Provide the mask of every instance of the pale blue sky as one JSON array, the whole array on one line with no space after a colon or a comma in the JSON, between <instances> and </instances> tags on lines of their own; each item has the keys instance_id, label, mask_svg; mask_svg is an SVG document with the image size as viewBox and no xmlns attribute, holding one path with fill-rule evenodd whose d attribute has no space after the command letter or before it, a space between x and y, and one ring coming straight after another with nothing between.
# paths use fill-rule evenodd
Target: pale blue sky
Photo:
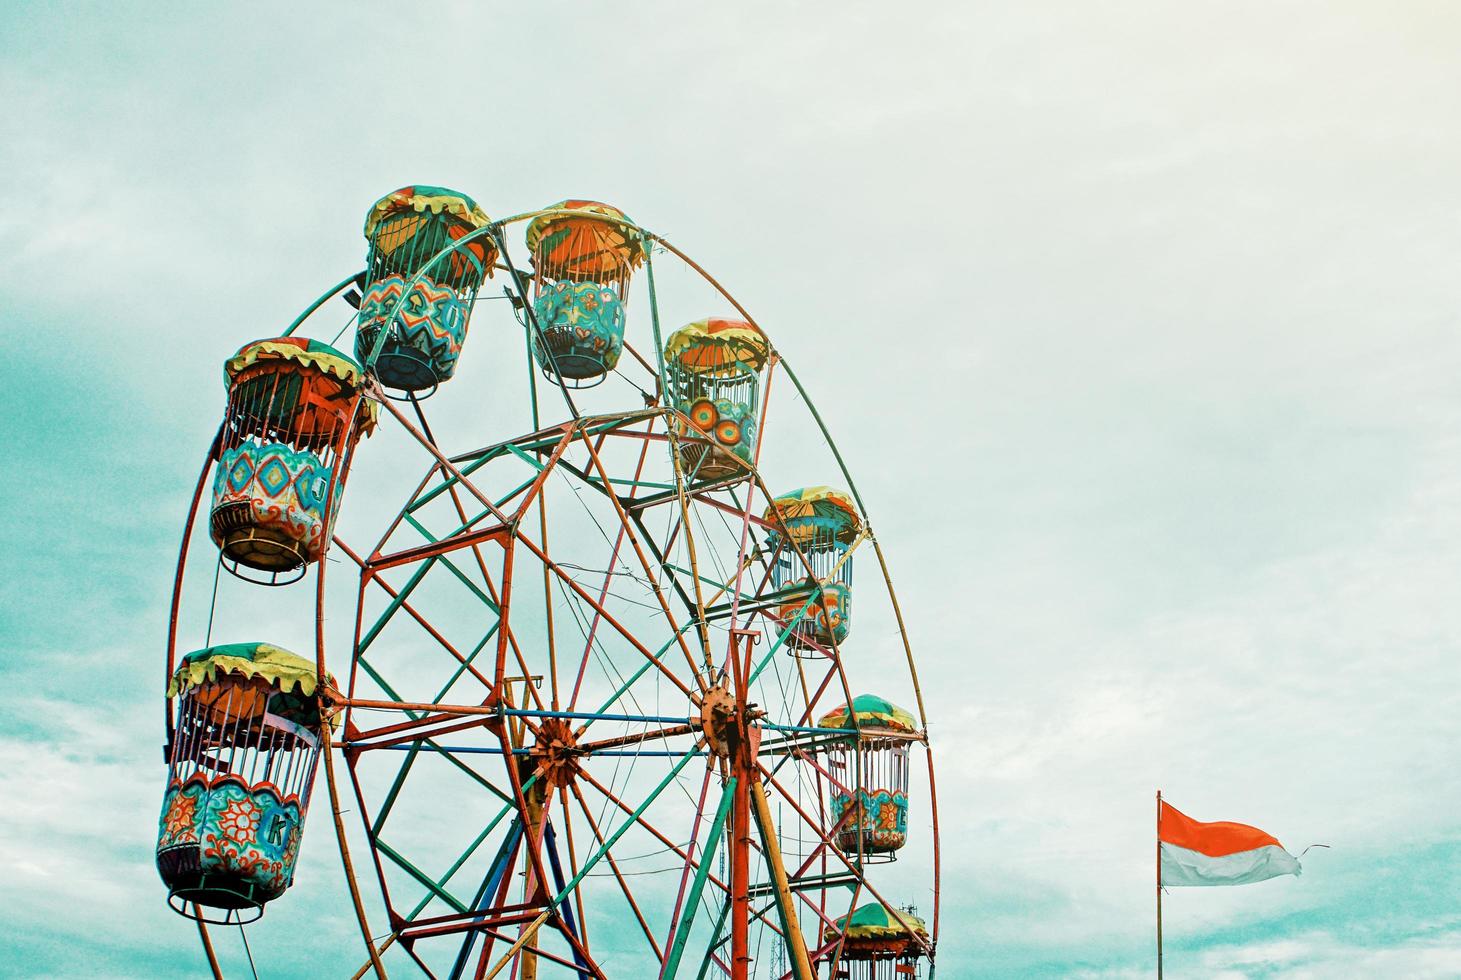
<instances>
[{"instance_id":1,"label":"pale blue sky","mask_svg":"<svg viewBox=\"0 0 1461 980\"><path fill-rule=\"evenodd\" d=\"M168 592L186 501L219 410L218 361L245 340L271 332L360 260L363 208L387 189L417 181L466 188L495 216L580 194L612 201L700 257L766 324L827 411L893 560L929 694L945 834L943 977L1137 976L1152 964L1152 792L1158 787L1193 817L1254 822L1307 855L1305 876L1240 889L1175 891L1165 909L1173 976L1461 976L1458 561L1461 557L1461 223L1461 17L1452 3L1032 2L1002 4L398 5L8 4L0 17L0 321L3 325L5 712L0 717L0 974L19 976L197 976L196 935L165 906L150 851L161 785L161 660ZM288 913L272 912L252 936L266 977L337 975L359 948L322 809L312 820Z\"/></svg>"}]
</instances>

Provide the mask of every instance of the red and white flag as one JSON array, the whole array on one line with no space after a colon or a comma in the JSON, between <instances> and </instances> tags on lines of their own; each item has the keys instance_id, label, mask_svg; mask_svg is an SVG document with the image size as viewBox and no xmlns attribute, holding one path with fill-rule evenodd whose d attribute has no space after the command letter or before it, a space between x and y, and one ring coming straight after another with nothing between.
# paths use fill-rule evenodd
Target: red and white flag
<instances>
[{"instance_id":1,"label":"red and white flag","mask_svg":"<svg viewBox=\"0 0 1461 980\"><path fill-rule=\"evenodd\" d=\"M1300 862L1285 850L1276 838L1252 826L1230 822L1201 822L1194 820L1162 801L1160 805L1158 828L1161 885L1174 886L1218 886L1248 884L1287 874L1300 875Z\"/></svg>"}]
</instances>

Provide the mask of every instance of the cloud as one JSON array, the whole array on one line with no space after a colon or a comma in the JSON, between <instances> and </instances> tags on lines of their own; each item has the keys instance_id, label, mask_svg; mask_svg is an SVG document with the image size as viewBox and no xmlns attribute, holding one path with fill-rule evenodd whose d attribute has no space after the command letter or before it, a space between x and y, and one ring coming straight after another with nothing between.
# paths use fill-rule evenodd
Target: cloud
<instances>
[{"instance_id":1,"label":"cloud","mask_svg":"<svg viewBox=\"0 0 1461 980\"><path fill-rule=\"evenodd\" d=\"M1265 943L1215 947L1202 951L1200 962L1206 975L1242 977L1283 976L1303 980L1344 975L1355 976L1401 976L1421 978L1451 977L1461 970L1461 931L1452 930L1439 935L1410 940L1380 948L1358 945L1326 932L1305 933L1293 938Z\"/></svg>"}]
</instances>

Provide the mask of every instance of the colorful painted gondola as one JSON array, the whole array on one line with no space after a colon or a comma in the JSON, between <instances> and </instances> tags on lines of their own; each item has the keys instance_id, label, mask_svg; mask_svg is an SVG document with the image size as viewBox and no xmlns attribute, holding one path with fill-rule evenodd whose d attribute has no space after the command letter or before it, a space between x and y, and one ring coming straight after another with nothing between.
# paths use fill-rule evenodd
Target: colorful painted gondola
<instances>
[{"instance_id":1,"label":"colorful painted gondola","mask_svg":"<svg viewBox=\"0 0 1461 980\"><path fill-rule=\"evenodd\" d=\"M369 245L366 286L360 304L355 353L385 387L425 397L454 374L466 336L474 299L485 278L491 275L499 253L489 231L490 219L471 197L453 190L427 185L413 185L391 192L368 210L363 233Z\"/></svg>"},{"instance_id":2,"label":"colorful painted gondola","mask_svg":"<svg viewBox=\"0 0 1461 980\"><path fill-rule=\"evenodd\" d=\"M707 318L679 328L666 342L664 353L668 401L679 417L674 423L679 436L680 464L693 482L748 476L755 450L760 373L771 357L771 347L762 331L746 321L726 318Z\"/></svg>"},{"instance_id":3,"label":"colorful painted gondola","mask_svg":"<svg viewBox=\"0 0 1461 980\"><path fill-rule=\"evenodd\" d=\"M168 687L168 697L177 699L176 725L169 750L169 772L159 824L155 861L174 908L187 916L208 917L201 907L223 910L223 921L248 921L261 915L266 904L282 895L292 882L321 741L321 690L313 663L271 644L255 642L216 646L190 653L177 668Z\"/></svg>"},{"instance_id":4,"label":"colorful painted gondola","mask_svg":"<svg viewBox=\"0 0 1461 980\"><path fill-rule=\"evenodd\" d=\"M217 451L209 529L226 568L238 575L268 584L284 584L303 575L307 565L320 559L344 486L355 442L374 427L376 403L360 394L364 374L354 361L325 343L298 337L278 337L248 343L224 363L228 405Z\"/></svg>"},{"instance_id":5,"label":"colorful painted gondola","mask_svg":"<svg viewBox=\"0 0 1461 980\"><path fill-rule=\"evenodd\" d=\"M847 494L823 485L792 490L773 499L762 515L770 526L763 551L770 560L772 587L786 594L776 618L792 627L787 641L799 648L836 647L846 639L851 627L852 581L852 556L849 550L856 542L864 527L853 499Z\"/></svg>"},{"instance_id":6,"label":"colorful painted gondola","mask_svg":"<svg viewBox=\"0 0 1461 980\"><path fill-rule=\"evenodd\" d=\"M644 247L639 230L621 210L599 202L571 199L555 203L531 221L526 230L526 243L532 257L533 281L534 355L545 373L572 387L589 387L598 383L616 366L624 346L625 312L631 275L644 261Z\"/></svg>"},{"instance_id":7,"label":"colorful painted gondola","mask_svg":"<svg viewBox=\"0 0 1461 980\"><path fill-rule=\"evenodd\" d=\"M828 770L835 782L829 801L829 818L835 829L834 838L839 848L850 855L887 857L905 845L908 837L909 787L908 746L922 738L917 721L905 710L878 695L864 694L854 697L850 708L844 703L818 720L818 727L826 729L857 729L856 734L848 733L828 745Z\"/></svg>"}]
</instances>

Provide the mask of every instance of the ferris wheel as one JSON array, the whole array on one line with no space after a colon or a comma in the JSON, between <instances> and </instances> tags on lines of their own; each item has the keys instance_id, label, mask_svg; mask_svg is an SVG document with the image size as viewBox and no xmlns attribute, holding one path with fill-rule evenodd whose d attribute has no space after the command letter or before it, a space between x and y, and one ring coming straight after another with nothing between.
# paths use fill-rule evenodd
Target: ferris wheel
<instances>
[{"instance_id":1,"label":"ferris wheel","mask_svg":"<svg viewBox=\"0 0 1461 980\"><path fill-rule=\"evenodd\" d=\"M366 212L367 268L331 287L278 336L246 344L224 362L228 405L194 491L177 568L166 662L168 771L156 857L172 908L196 920L209 966L221 977L211 933L253 921L272 903L286 916L306 817L319 763L363 947L353 976L522 977L932 978L939 919L938 834L933 758L911 649L880 542L825 424L781 350L727 290L677 247L609 205L577 199L495 221L459 191L416 184L386 195ZM314 648L295 653L262 636L213 636L221 571L256 604L308 589ZM466 438L441 436L433 396L448 385L523 396L470 403ZM204 605L184 578L205 567L214 582L204 635L180 625L184 608ZM354 328L353 352L319 338L343 313ZM474 347L491 346L488 368L461 361L470 326ZM367 466L374 442L396 440L389 468ZM822 479L793 490L777 474L813 472ZM352 623L348 642L327 642L327 623Z\"/></svg>"}]
</instances>

